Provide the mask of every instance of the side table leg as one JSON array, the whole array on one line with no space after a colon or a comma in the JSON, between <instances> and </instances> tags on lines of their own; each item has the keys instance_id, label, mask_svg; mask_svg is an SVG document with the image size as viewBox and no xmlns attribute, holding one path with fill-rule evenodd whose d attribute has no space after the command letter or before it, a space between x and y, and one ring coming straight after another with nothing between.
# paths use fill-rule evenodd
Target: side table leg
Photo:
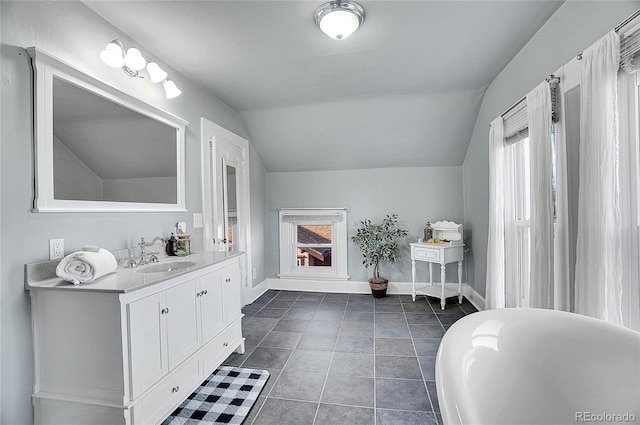
<instances>
[{"instance_id":1,"label":"side table leg","mask_svg":"<svg viewBox=\"0 0 640 425\"><path fill-rule=\"evenodd\" d=\"M416 293L415 283L416 277L416 269L415 260L412 259L412 299L415 303Z\"/></svg>"},{"instance_id":2,"label":"side table leg","mask_svg":"<svg viewBox=\"0 0 640 425\"><path fill-rule=\"evenodd\" d=\"M463 297L461 290L462 270L462 261L458 261L458 284L459 282L458 290L458 294L459 304L461 304L462 303Z\"/></svg>"},{"instance_id":3,"label":"side table leg","mask_svg":"<svg viewBox=\"0 0 640 425\"><path fill-rule=\"evenodd\" d=\"M445 264L441 264L441 309L443 310L445 309L446 299L444 294L445 290L445 282L446 270L446 266Z\"/></svg>"}]
</instances>

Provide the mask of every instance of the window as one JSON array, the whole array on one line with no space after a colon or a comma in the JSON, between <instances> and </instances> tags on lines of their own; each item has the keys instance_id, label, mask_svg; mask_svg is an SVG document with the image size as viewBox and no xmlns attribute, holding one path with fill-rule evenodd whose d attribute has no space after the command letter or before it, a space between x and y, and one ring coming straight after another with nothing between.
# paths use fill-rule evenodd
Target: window
<instances>
[{"instance_id":1,"label":"window","mask_svg":"<svg viewBox=\"0 0 640 425\"><path fill-rule=\"evenodd\" d=\"M296 243L297 263L298 267L331 267L333 226L331 223L313 224L296 224L296 231L297 239Z\"/></svg>"},{"instance_id":2,"label":"window","mask_svg":"<svg viewBox=\"0 0 640 425\"><path fill-rule=\"evenodd\" d=\"M280 278L324 279L347 280L347 250L346 209L281 209L279 213L280 255Z\"/></svg>"},{"instance_id":3,"label":"window","mask_svg":"<svg viewBox=\"0 0 640 425\"><path fill-rule=\"evenodd\" d=\"M530 271L530 169L530 160L529 156L530 150L529 137L507 144L505 151L506 168L505 227L506 294L506 307L528 307L528 302Z\"/></svg>"}]
</instances>

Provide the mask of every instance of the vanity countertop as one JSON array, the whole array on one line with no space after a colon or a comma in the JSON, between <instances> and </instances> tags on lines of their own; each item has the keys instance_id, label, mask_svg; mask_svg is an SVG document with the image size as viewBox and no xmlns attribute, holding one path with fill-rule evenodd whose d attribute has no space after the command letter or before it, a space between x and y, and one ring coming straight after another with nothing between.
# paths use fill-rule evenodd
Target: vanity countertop
<instances>
[{"instance_id":1,"label":"vanity countertop","mask_svg":"<svg viewBox=\"0 0 640 425\"><path fill-rule=\"evenodd\" d=\"M156 284L178 276L198 270L232 258L240 256L244 252L210 251L196 253L183 257L171 257L163 258L158 264L170 261L186 261L195 262L193 266L183 269L165 272L146 273L142 272L143 266L139 268L127 268L119 266L116 272L103 276L90 283L75 285L56 276L55 269L60 260L25 264L25 290L60 290L106 292L117 293L126 293Z\"/></svg>"}]
</instances>

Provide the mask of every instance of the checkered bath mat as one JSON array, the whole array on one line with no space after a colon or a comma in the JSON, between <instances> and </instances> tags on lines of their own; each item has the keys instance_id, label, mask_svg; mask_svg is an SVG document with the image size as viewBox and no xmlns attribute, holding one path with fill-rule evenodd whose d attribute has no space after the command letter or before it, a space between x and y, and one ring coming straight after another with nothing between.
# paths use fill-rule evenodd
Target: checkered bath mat
<instances>
[{"instance_id":1,"label":"checkered bath mat","mask_svg":"<svg viewBox=\"0 0 640 425\"><path fill-rule=\"evenodd\" d=\"M212 374L164 421L162 425L169 425L196 424L200 425L213 424L241 424L257 399L269 376L269 372L265 370L260 370L225 366L221 366Z\"/></svg>"}]
</instances>

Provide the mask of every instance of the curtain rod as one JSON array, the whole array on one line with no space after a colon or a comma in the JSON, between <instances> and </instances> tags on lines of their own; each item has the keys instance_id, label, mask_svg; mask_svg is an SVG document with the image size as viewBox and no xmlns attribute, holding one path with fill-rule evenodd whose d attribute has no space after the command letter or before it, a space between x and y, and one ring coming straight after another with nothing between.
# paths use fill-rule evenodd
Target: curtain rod
<instances>
[{"instance_id":1,"label":"curtain rod","mask_svg":"<svg viewBox=\"0 0 640 425\"><path fill-rule=\"evenodd\" d=\"M526 95L522 97L516 102L507 109L501 114L498 116L503 116L515 108L522 102L526 100ZM560 79L560 78L552 74L551 74L545 78L545 81L550 84L555 84L559 83Z\"/></svg>"},{"instance_id":2,"label":"curtain rod","mask_svg":"<svg viewBox=\"0 0 640 425\"><path fill-rule=\"evenodd\" d=\"M632 21L637 18L640 14L640 9L639 9L627 18L617 26L615 27L615 31L618 32L621 30Z\"/></svg>"},{"instance_id":3,"label":"curtain rod","mask_svg":"<svg viewBox=\"0 0 640 425\"><path fill-rule=\"evenodd\" d=\"M613 29L618 33L619 33L629 24L633 21L640 16L640 9L639 9L630 16L624 20L618 25ZM576 55L577 60L582 60L583 56L583 52L581 52Z\"/></svg>"}]
</instances>

